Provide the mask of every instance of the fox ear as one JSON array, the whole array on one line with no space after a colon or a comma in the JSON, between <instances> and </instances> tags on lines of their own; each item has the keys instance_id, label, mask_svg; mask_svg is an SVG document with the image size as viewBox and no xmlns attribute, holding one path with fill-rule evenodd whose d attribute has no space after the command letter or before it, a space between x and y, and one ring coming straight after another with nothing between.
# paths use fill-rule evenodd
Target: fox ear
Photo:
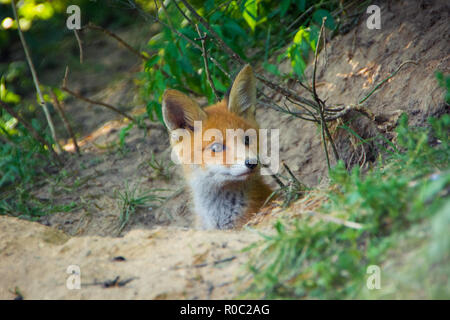
<instances>
[{"instance_id":1,"label":"fox ear","mask_svg":"<svg viewBox=\"0 0 450 320\"><path fill-rule=\"evenodd\" d=\"M239 73L235 79L232 86L229 96L228 101L228 110L246 118L254 119L255 115L256 101L256 82L254 74L251 66L248 63Z\"/></svg>"},{"instance_id":2,"label":"fox ear","mask_svg":"<svg viewBox=\"0 0 450 320\"><path fill-rule=\"evenodd\" d=\"M162 111L164 122L170 131L181 128L193 131L194 127L194 121L201 121L206 119L206 114L197 103L186 95L179 91L170 89L166 89L163 95L162 106Z\"/></svg>"}]
</instances>

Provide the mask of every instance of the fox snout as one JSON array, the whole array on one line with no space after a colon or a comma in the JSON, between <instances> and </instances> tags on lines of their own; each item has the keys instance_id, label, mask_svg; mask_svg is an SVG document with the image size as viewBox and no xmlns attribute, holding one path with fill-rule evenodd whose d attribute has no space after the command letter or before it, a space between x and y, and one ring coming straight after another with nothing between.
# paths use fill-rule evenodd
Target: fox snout
<instances>
[{"instance_id":1,"label":"fox snout","mask_svg":"<svg viewBox=\"0 0 450 320\"><path fill-rule=\"evenodd\" d=\"M251 170L255 169L258 165L258 159L254 158L250 159L248 157L245 161L245 166Z\"/></svg>"}]
</instances>

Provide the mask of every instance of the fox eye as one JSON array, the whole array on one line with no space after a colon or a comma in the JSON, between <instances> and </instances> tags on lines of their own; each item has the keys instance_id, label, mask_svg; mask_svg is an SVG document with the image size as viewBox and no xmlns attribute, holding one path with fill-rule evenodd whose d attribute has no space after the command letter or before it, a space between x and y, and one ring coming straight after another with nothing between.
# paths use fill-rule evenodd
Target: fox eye
<instances>
[{"instance_id":1,"label":"fox eye","mask_svg":"<svg viewBox=\"0 0 450 320\"><path fill-rule=\"evenodd\" d=\"M225 146L223 144L219 143L214 143L210 148L212 152L222 152L225 148Z\"/></svg>"},{"instance_id":2,"label":"fox eye","mask_svg":"<svg viewBox=\"0 0 450 320\"><path fill-rule=\"evenodd\" d=\"M250 137L249 136L245 136L244 139L245 146L246 144L248 146L250 143Z\"/></svg>"}]
</instances>

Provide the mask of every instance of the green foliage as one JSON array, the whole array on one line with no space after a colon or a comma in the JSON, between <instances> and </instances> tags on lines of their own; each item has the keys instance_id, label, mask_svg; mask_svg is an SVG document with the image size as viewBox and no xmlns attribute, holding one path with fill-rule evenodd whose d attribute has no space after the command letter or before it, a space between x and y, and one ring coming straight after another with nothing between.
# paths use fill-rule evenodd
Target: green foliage
<instances>
[{"instance_id":1,"label":"green foliage","mask_svg":"<svg viewBox=\"0 0 450 320\"><path fill-rule=\"evenodd\" d=\"M278 55L278 60L290 58L293 68L293 74L301 76L306 66L309 53L314 50L323 16L327 17L326 27L332 30L337 28L330 10L337 7L338 1L305 1L285 0L281 1L255 0L238 1L208 0L201 4L191 1L198 13L203 17L222 40L245 60L250 62L259 61L261 56L265 57L264 69L272 74L280 75L276 64L267 62L267 57L292 42L285 51ZM151 38L148 44L148 50L155 53L145 64L145 70L140 76L142 97L148 102L147 107L148 116L153 120L157 119L162 122L161 109L162 95L166 87L172 88L202 96L207 96L209 104L215 101L214 93L207 82L202 52L188 41L171 30L176 30L186 37L200 44L199 37L194 25L198 21L180 4L181 8L192 23L186 19L172 3L168 3L166 9L159 12L159 18L169 27L163 27L162 31ZM207 56L215 58L227 73L235 69L229 58L209 35L206 40ZM227 75L209 61L209 67L212 79L217 90L224 94L231 83ZM312 6L313 17L309 15L299 22L299 27L287 30L284 24L292 21L307 10L308 6ZM274 42L270 39L285 39L287 40ZM199 24L202 33L208 31Z\"/></svg>"},{"instance_id":2,"label":"green foliage","mask_svg":"<svg viewBox=\"0 0 450 320\"><path fill-rule=\"evenodd\" d=\"M30 102L30 92L34 92L34 87L27 64L24 57L20 60L11 61L11 57L17 57L17 50L21 48L17 31L17 22L11 25L2 22L13 17L10 1L0 1L0 99L7 103L32 124L37 131L44 134L47 141L52 141L44 125L45 121L42 110L37 103ZM73 39L73 33L66 28L66 8L73 3L66 0L45 1L41 0L29 0L17 2L18 15L38 73L44 70L52 69L59 63L64 63L61 59L61 45L66 37ZM30 183L52 164L49 158L49 152L44 148L12 117L0 108L0 193L3 188ZM82 23L89 21L108 27L115 26L120 26L134 22L133 13L124 14L120 7L125 7L114 0L98 2L82 0L76 2L82 13ZM124 141L126 133L121 131L120 150L125 150ZM43 98L48 101L48 95Z\"/></svg>"},{"instance_id":3,"label":"green foliage","mask_svg":"<svg viewBox=\"0 0 450 320\"><path fill-rule=\"evenodd\" d=\"M2 140L0 140L0 190L4 187L19 181L23 183L28 183L42 171L44 167L50 165L49 155L48 151L30 135L26 129L16 122L18 121L2 110L0 112L0 133ZM32 126L39 132L43 131L38 121L32 121Z\"/></svg>"},{"instance_id":4,"label":"green foliage","mask_svg":"<svg viewBox=\"0 0 450 320\"><path fill-rule=\"evenodd\" d=\"M127 126L121 129L119 133L119 150L122 154L126 153L127 149L125 143L125 139L128 135L130 130L133 128L134 124L133 122Z\"/></svg>"},{"instance_id":5,"label":"green foliage","mask_svg":"<svg viewBox=\"0 0 450 320\"><path fill-rule=\"evenodd\" d=\"M27 188L23 185L19 185L14 188L14 193L9 192L7 191L0 195L0 214L6 214L26 219L35 220L42 216L58 212L69 212L75 209L77 205L74 201L66 204L56 204L47 199L40 199L32 195L29 188Z\"/></svg>"},{"instance_id":6,"label":"green foliage","mask_svg":"<svg viewBox=\"0 0 450 320\"><path fill-rule=\"evenodd\" d=\"M380 265L384 261L387 250L395 247L396 239L403 233L420 223L428 223L432 221L446 221L448 214L443 214L443 208L448 206L448 191L450 187L449 144L450 115L445 114L439 119L429 119L430 125L429 129L409 127L406 115L402 115L397 131L397 144L384 159L380 158L375 166L364 174L357 167L349 173L342 162L330 171L332 183L325 197L326 201L319 210L321 215L328 215L348 221L356 222L362 225L362 229L353 229L340 223L312 220L314 218L296 219L288 225L279 221L275 226L276 234L264 236L257 255L249 268L255 278L247 294L252 297L277 298L353 298L359 295L365 287L366 266L373 264ZM443 254L448 255L446 248L450 245L446 236L442 241L432 240L434 256L441 258ZM434 297L448 298L450 294L443 284L435 281L436 291ZM434 228L439 233L440 228L433 222ZM438 267L437 272L444 272Z\"/></svg>"}]
</instances>

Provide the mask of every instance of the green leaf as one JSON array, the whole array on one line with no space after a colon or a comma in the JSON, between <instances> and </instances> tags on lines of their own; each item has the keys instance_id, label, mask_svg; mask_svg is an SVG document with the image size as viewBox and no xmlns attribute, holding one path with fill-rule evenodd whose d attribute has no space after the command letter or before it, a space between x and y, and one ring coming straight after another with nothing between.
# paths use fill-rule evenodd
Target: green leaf
<instances>
[{"instance_id":1,"label":"green leaf","mask_svg":"<svg viewBox=\"0 0 450 320\"><path fill-rule=\"evenodd\" d=\"M127 135L128 137L129 132L134 125L134 123L133 122L128 125L128 126L121 129L119 133L119 139L120 147L122 150L125 146L125 139Z\"/></svg>"},{"instance_id":2,"label":"green leaf","mask_svg":"<svg viewBox=\"0 0 450 320\"><path fill-rule=\"evenodd\" d=\"M280 16L283 17L284 17L284 16L289 8L291 3L291 0L282 0L282 1L280 5Z\"/></svg>"},{"instance_id":3,"label":"green leaf","mask_svg":"<svg viewBox=\"0 0 450 320\"><path fill-rule=\"evenodd\" d=\"M334 30L336 26L335 23L334 19L329 11L324 9L317 9L313 14L313 21L317 23L317 24L321 26L323 18L325 17L327 18L325 24L325 26L329 29Z\"/></svg>"},{"instance_id":4,"label":"green leaf","mask_svg":"<svg viewBox=\"0 0 450 320\"><path fill-rule=\"evenodd\" d=\"M297 0L296 3L296 4L300 11L303 11L301 12L305 11L306 7L306 0Z\"/></svg>"},{"instance_id":5,"label":"green leaf","mask_svg":"<svg viewBox=\"0 0 450 320\"><path fill-rule=\"evenodd\" d=\"M247 23L250 27L252 31L254 31L256 26L258 14L258 0L246 0L244 8L243 17Z\"/></svg>"},{"instance_id":6,"label":"green leaf","mask_svg":"<svg viewBox=\"0 0 450 320\"><path fill-rule=\"evenodd\" d=\"M275 75L279 76L280 74L277 66L273 64L268 63L264 63L263 66L265 70Z\"/></svg>"},{"instance_id":7,"label":"green leaf","mask_svg":"<svg viewBox=\"0 0 450 320\"><path fill-rule=\"evenodd\" d=\"M147 60L146 64L145 65L145 69L146 71L150 69L160 60L160 56L159 55L155 55L153 56Z\"/></svg>"},{"instance_id":8,"label":"green leaf","mask_svg":"<svg viewBox=\"0 0 450 320\"><path fill-rule=\"evenodd\" d=\"M151 121L155 121L154 115L156 115L156 117L160 122L164 124L161 105L157 102L152 100L148 102L146 108L147 114L149 118Z\"/></svg>"}]
</instances>

